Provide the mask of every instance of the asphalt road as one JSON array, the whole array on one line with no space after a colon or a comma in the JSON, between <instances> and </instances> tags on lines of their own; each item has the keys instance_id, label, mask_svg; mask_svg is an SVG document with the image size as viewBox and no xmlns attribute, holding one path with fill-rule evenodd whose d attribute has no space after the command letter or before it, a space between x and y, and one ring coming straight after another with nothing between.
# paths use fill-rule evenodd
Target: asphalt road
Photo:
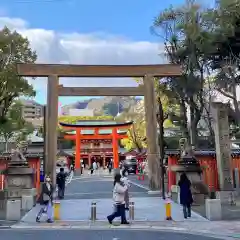
<instances>
[{"instance_id":1,"label":"asphalt road","mask_svg":"<svg viewBox=\"0 0 240 240\"><path fill-rule=\"evenodd\" d=\"M113 182L111 178L107 178L94 176L93 177L87 178L83 178L81 179L78 177L73 178L72 182L67 186L65 193L65 199L91 199L108 198L112 198L112 196ZM129 191L131 196L134 197L147 197L149 196L146 189L141 188L132 184Z\"/></svg>"},{"instance_id":2,"label":"asphalt road","mask_svg":"<svg viewBox=\"0 0 240 240\"><path fill-rule=\"evenodd\" d=\"M72 230L1 230L1 235L0 239L19 240L52 240L52 239L63 240L69 239L70 240L84 240L88 239L95 240L130 240L134 239L141 240L170 240L168 239L175 240L193 240L191 239L198 240L218 240L217 238L213 238L204 236L193 235L177 233L151 231L129 230L125 230L121 229L117 230L76 230L70 229Z\"/></svg>"},{"instance_id":3,"label":"asphalt road","mask_svg":"<svg viewBox=\"0 0 240 240\"><path fill-rule=\"evenodd\" d=\"M144 186L144 187L149 188L149 185L148 176L145 175L144 178L144 180L140 179L142 180L139 180L137 175L132 175L132 174L128 176L128 179L131 181Z\"/></svg>"}]
</instances>

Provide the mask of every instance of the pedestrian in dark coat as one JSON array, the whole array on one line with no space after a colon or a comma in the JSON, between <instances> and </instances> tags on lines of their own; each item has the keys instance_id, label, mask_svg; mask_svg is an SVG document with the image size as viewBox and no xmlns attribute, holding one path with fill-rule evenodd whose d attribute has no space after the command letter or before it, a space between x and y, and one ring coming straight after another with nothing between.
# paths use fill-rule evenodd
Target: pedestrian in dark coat
<instances>
[{"instance_id":1,"label":"pedestrian in dark coat","mask_svg":"<svg viewBox=\"0 0 240 240\"><path fill-rule=\"evenodd\" d=\"M36 221L39 222L43 213L46 212L48 217L47 222L52 223L53 221L53 198L54 188L51 182L51 180L49 176L46 176L45 181L42 186L42 190L40 195L39 202L41 206L41 208L38 214L37 213Z\"/></svg>"},{"instance_id":2,"label":"pedestrian in dark coat","mask_svg":"<svg viewBox=\"0 0 240 240\"><path fill-rule=\"evenodd\" d=\"M180 188L180 203L183 207L183 210L184 218L191 217L191 206L193 202L193 199L191 189L191 183L186 174L184 173L182 173L179 180L178 184Z\"/></svg>"},{"instance_id":3,"label":"pedestrian in dark coat","mask_svg":"<svg viewBox=\"0 0 240 240\"><path fill-rule=\"evenodd\" d=\"M60 168L60 172L57 175L57 182L56 180L58 187L58 198L60 199L64 199L65 187L65 186L67 175L64 171L64 168Z\"/></svg>"}]
</instances>

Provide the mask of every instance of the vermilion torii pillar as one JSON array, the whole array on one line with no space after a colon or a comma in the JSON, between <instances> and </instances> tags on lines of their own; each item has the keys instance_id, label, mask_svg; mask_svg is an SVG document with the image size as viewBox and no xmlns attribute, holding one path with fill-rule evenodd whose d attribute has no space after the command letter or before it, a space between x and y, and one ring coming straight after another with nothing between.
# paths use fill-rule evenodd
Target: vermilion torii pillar
<instances>
[{"instance_id":1,"label":"vermilion torii pillar","mask_svg":"<svg viewBox=\"0 0 240 240\"><path fill-rule=\"evenodd\" d=\"M75 167L76 169L80 169L81 167L81 161L80 163L81 157L81 129L76 129L76 146L75 144L76 149L74 150L76 150L75 157Z\"/></svg>"},{"instance_id":2,"label":"vermilion torii pillar","mask_svg":"<svg viewBox=\"0 0 240 240\"><path fill-rule=\"evenodd\" d=\"M119 137L118 139L117 129L115 128L113 128L112 133L112 142L113 152L114 168L115 169L119 168L119 161L118 146L118 141Z\"/></svg>"},{"instance_id":3,"label":"vermilion torii pillar","mask_svg":"<svg viewBox=\"0 0 240 240\"><path fill-rule=\"evenodd\" d=\"M120 123L108 124L103 124L104 122L101 124L92 126L94 125L88 124L90 125L82 124L69 124L60 122L59 125L66 129L68 129L75 130L76 134L69 134L64 136L65 139L74 140L75 140L76 145L75 162L75 169L80 169L81 167L80 158L81 160L81 140L92 140L90 139L98 140L111 139L112 141L113 157L114 167L115 169L119 168L119 160L118 145L118 141L125 138L128 138L128 135L126 134L127 130L133 123L133 122ZM111 134L99 134L99 130L102 130L100 129L106 129L111 130ZM93 134L82 134L81 131L84 130L93 130ZM122 134L118 133L118 129L126 129L126 132Z\"/></svg>"}]
</instances>

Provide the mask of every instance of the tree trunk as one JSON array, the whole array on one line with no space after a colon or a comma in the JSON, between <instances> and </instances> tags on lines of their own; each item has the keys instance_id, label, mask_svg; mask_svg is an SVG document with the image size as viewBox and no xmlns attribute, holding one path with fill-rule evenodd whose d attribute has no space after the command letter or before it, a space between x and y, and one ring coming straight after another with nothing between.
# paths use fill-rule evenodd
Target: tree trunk
<instances>
[{"instance_id":1,"label":"tree trunk","mask_svg":"<svg viewBox=\"0 0 240 240\"><path fill-rule=\"evenodd\" d=\"M237 118L238 126L240 126L240 111L239 104L237 100L236 86L235 88L234 86L233 91L233 102L236 118Z\"/></svg>"},{"instance_id":2,"label":"tree trunk","mask_svg":"<svg viewBox=\"0 0 240 240\"><path fill-rule=\"evenodd\" d=\"M161 173L160 169L159 158L155 159L154 158L154 161L150 160L148 163L149 171L148 180L149 178L149 188L153 191L160 190L161 188Z\"/></svg>"},{"instance_id":3,"label":"tree trunk","mask_svg":"<svg viewBox=\"0 0 240 240\"><path fill-rule=\"evenodd\" d=\"M190 140L191 145L196 147L198 144L198 129L197 127L202 115L204 105L202 97L202 93L201 92L199 98L200 98L199 102L200 106L198 108L198 106L194 100L194 98L193 96L191 97L189 102L190 108L190 128L191 142Z\"/></svg>"},{"instance_id":4,"label":"tree trunk","mask_svg":"<svg viewBox=\"0 0 240 240\"><path fill-rule=\"evenodd\" d=\"M5 140L5 152L8 152L8 140Z\"/></svg>"},{"instance_id":5,"label":"tree trunk","mask_svg":"<svg viewBox=\"0 0 240 240\"><path fill-rule=\"evenodd\" d=\"M189 142L190 142L190 138L189 133L187 122L187 115L186 111L187 113L186 106L184 100L181 99L179 103L180 109L180 117L181 121L180 123L183 135L183 137L187 139L188 141Z\"/></svg>"},{"instance_id":6,"label":"tree trunk","mask_svg":"<svg viewBox=\"0 0 240 240\"><path fill-rule=\"evenodd\" d=\"M195 110L193 106L193 97L191 97L190 100L190 142L191 146L195 146L196 144L196 129L194 125L195 121L195 113L194 109Z\"/></svg>"},{"instance_id":7,"label":"tree trunk","mask_svg":"<svg viewBox=\"0 0 240 240\"><path fill-rule=\"evenodd\" d=\"M160 161L161 175L160 187L162 190L162 196L164 200L165 198L165 194L164 177L164 172L165 172L163 163L164 159L164 130L163 126L164 120L164 116L162 103L160 97L158 97L159 111L158 117L159 133L159 145Z\"/></svg>"}]
</instances>

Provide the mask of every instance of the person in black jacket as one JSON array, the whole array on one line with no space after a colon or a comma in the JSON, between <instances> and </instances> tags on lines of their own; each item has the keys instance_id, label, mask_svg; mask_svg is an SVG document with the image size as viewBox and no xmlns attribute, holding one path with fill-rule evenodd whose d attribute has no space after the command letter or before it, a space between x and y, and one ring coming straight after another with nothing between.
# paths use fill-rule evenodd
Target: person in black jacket
<instances>
[{"instance_id":1,"label":"person in black jacket","mask_svg":"<svg viewBox=\"0 0 240 240\"><path fill-rule=\"evenodd\" d=\"M178 185L180 188L180 203L183 207L183 210L184 218L190 218L191 216L191 206L193 202L193 199L191 189L191 182L188 178L186 174L187 173L182 173L179 180Z\"/></svg>"},{"instance_id":2,"label":"person in black jacket","mask_svg":"<svg viewBox=\"0 0 240 240\"><path fill-rule=\"evenodd\" d=\"M64 199L65 188L65 184L67 175L64 171L64 168L60 168L60 172L57 174L57 178L58 192L58 198L60 199Z\"/></svg>"},{"instance_id":3,"label":"person in black jacket","mask_svg":"<svg viewBox=\"0 0 240 240\"><path fill-rule=\"evenodd\" d=\"M36 221L39 222L43 213L46 212L47 214L48 219L47 220L48 223L52 223L53 221L53 198L54 188L51 182L51 178L48 176L46 176L45 181L42 186L42 190L40 196L39 201L42 206L36 218Z\"/></svg>"}]
</instances>

